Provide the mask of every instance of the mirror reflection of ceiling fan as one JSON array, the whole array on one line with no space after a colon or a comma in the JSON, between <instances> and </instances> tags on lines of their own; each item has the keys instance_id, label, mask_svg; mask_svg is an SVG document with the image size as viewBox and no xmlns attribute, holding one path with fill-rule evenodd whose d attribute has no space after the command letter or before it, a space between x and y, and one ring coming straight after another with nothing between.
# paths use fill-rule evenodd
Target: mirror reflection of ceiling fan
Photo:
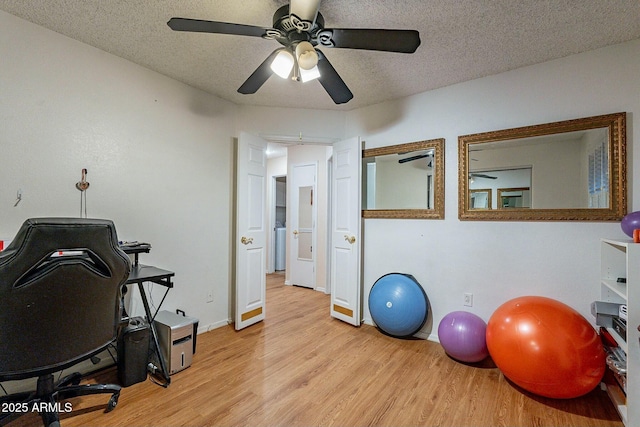
<instances>
[{"instance_id":1,"label":"mirror reflection of ceiling fan","mask_svg":"<svg viewBox=\"0 0 640 427\"><path fill-rule=\"evenodd\" d=\"M431 157L434 155L430 153L426 153L428 154L424 154L416 155L398 160L398 164L399 162L400 164L408 162L413 161L424 158Z\"/></svg>"},{"instance_id":2,"label":"mirror reflection of ceiling fan","mask_svg":"<svg viewBox=\"0 0 640 427\"><path fill-rule=\"evenodd\" d=\"M291 0L289 5L282 6L274 13L272 29L249 25L173 17L166 23L174 31L213 33L259 37L270 40L275 40L283 46L273 51L239 88L238 92L242 94L254 94L274 72L281 77L303 82L317 79L336 104L346 103L354 96L322 51L315 47L319 46L326 48L343 48L405 53L414 53L420 44L419 31L411 30L383 29L333 29L324 27L324 19L319 10L320 0Z\"/></svg>"},{"instance_id":3,"label":"mirror reflection of ceiling fan","mask_svg":"<svg viewBox=\"0 0 640 427\"><path fill-rule=\"evenodd\" d=\"M494 179L498 179L496 178L498 177L485 174L479 173L470 173L469 176L471 178L479 178Z\"/></svg>"}]
</instances>

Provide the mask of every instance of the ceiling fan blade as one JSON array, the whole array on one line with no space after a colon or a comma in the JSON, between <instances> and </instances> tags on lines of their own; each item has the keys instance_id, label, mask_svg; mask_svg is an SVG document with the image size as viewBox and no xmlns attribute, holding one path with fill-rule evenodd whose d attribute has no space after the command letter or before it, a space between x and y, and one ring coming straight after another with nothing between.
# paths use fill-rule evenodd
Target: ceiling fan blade
<instances>
[{"instance_id":1,"label":"ceiling fan blade","mask_svg":"<svg viewBox=\"0 0 640 427\"><path fill-rule=\"evenodd\" d=\"M316 49L319 58L317 66L319 70L320 74L319 80L321 84L336 104L340 104L345 103L352 99L353 95L345 83L331 64L323 53Z\"/></svg>"},{"instance_id":2,"label":"ceiling fan blade","mask_svg":"<svg viewBox=\"0 0 640 427\"><path fill-rule=\"evenodd\" d=\"M222 22L173 17L166 23L170 28L175 31L196 32L213 33L262 37L267 34L267 29L260 27L248 25Z\"/></svg>"},{"instance_id":3,"label":"ceiling fan blade","mask_svg":"<svg viewBox=\"0 0 640 427\"><path fill-rule=\"evenodd\" d=\"M398 160L398 164L399 162L400 164L412 161L417 160L424 158L430 157L433 155L429 154L419 154L421 155L417 155L401 159Z\"/></svg>"},{"instance_id":4,"label":"ceiling fan blade","mask_svg":"<svg viewBox=\"0 0 640 427\"><path fill-rule=\"evenodd\" d=\"M320 0L290 0L289 12L291 23L298 29L302 31L309 31L313 25L316 19L320 4Z\"/></svg>"},{"instance_id":5,"label":"ceiling fan blade","mask_svg":"<svg viewBox=\"0 0 640 427\"><path fill-rule=\"evenodd\" d=\"M476 173L471 173L470 176L474 177L492 179L497 179L497 177L495 176L491 176L486 174Z\"/></svg>"},{"instance_id":6,"label":"ceiling fan blade","mask_svg":"<svg viewBox=\"0 0 640 427\"><path fill-rule=\"evenodd\" d=\"M419 32L415 30L363 29L324 29L319 32L317 36L319 46L342 48L361 49L405 53L411 53L415 52L421 42Z\"/></svg>"},{"instance_id":7,"label":"ceiling fan blade","mask_svg":"<svg viewBox=\"0 0 640 427\"><path fill-rule=\"evenodd\" d=\"M273 73L270 66L280 49L276 49L268 56L236 91L242 94L254 94L264 84Z\"/></svg>"}]
</instances>

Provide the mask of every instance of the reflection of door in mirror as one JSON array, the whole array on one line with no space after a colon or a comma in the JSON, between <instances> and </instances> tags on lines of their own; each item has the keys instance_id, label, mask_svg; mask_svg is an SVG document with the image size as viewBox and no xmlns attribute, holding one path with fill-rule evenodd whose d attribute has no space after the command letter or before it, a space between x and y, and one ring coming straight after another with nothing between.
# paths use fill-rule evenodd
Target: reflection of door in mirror
<instances>
[{"instance_id":1,"label":"reflection of door in mirror","mask_svg":"<svg viewBox=\"0 0 640 427\"><path fill-rule=\"evenodd\" d=\"M500 188L497 190L498 198L498 209L525 208L531 208L531 199L530 190L527 186L521 188Z\"/></svg>"},{"instance_id":2,"label":"reflection of door in mirror","mask_svg":"<svg viewBox=\"0 0 640 427\"><path fill-rule=\"evenodd\" d=\"M492 189L471 189L470 192L470 203L469 205L471 209L492 209Z\"/></svg>"},{"instance_id":3,"label":"reflection of door in mirror","mask_svg":"<svg viewBox=\"0 0 640 427\"><path fill-rule=\"evenodd\" d=\"M608 165L609 163L608 148L603 134L602 139L598 138L592 138L591 144L587 146L588 162L588 180L589 208L607 208L609 205L609 176Z\"/></svg>"}]
</instances>

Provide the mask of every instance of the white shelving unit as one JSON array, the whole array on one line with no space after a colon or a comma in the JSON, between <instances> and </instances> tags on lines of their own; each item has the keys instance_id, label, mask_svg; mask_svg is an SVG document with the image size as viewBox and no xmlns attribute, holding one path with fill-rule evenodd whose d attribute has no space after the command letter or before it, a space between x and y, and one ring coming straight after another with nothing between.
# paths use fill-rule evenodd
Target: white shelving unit
<instances>
[{"instance_id":1,"label":"white shelving unit","mask_svg":"<svg viewBox=\"0 0 640 427\"><path fill-rule=\"evenodd\" d=\"M602 301L625 304L627 305L627 336L626 341L613 329L609 327L609 332L627 355L627 366L626 397L618 385L607 385L607 391L626 426L640 426L640 333L638 329L640 322L640 244L636 244L629 240L623 240L601 239L601 264L600 297ZM620 277L626 279L626 283L617 282Z\"/></svg>"}]
</instances>

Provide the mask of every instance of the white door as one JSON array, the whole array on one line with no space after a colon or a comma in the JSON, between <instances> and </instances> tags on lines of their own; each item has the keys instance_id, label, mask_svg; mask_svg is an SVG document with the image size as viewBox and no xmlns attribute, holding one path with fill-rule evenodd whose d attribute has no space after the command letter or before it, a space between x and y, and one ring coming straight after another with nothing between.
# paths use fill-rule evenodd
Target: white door
<instances>
[{"instance_id":1,"label":"white door","mask_svg":"<svg viewBox=\"0 0 640 427\"><path fill-rule=\"evenodd\" d=\"M332 288L331 297L331 316L357 326L361 324L361 285L360 280L361 258L361 196L360 183L362 150L360 139L356 137L335 143L333 150L333 161L331 201L331 284Z\"/></svg>"},{"instance_id":2,"label":"white door","mask_svg":"<svg viewBox=\"0 0 640 427\"><path fill-rule=\"evenodd\" d=\"M290 249L289 278L291 284L315 289L316 239L317 198L316 185L317 163L292 164L289 192L290 196L290 207L289 245Z\"/></svg>"},{"instance_id":3,"label":"white door","mask_svg":"<svg viewBox=\"0 0 640 427\"><path fill-rule=\"evenodd\" d=\"M265 319L266 275L266 238L267 232L266 225L266 150L267 142L256 136L241 131L239 136L238 145L237 171L236 182L237 205L236 220L236 292L235 329L238 330Z\"/></svg>"}]
</instances>

